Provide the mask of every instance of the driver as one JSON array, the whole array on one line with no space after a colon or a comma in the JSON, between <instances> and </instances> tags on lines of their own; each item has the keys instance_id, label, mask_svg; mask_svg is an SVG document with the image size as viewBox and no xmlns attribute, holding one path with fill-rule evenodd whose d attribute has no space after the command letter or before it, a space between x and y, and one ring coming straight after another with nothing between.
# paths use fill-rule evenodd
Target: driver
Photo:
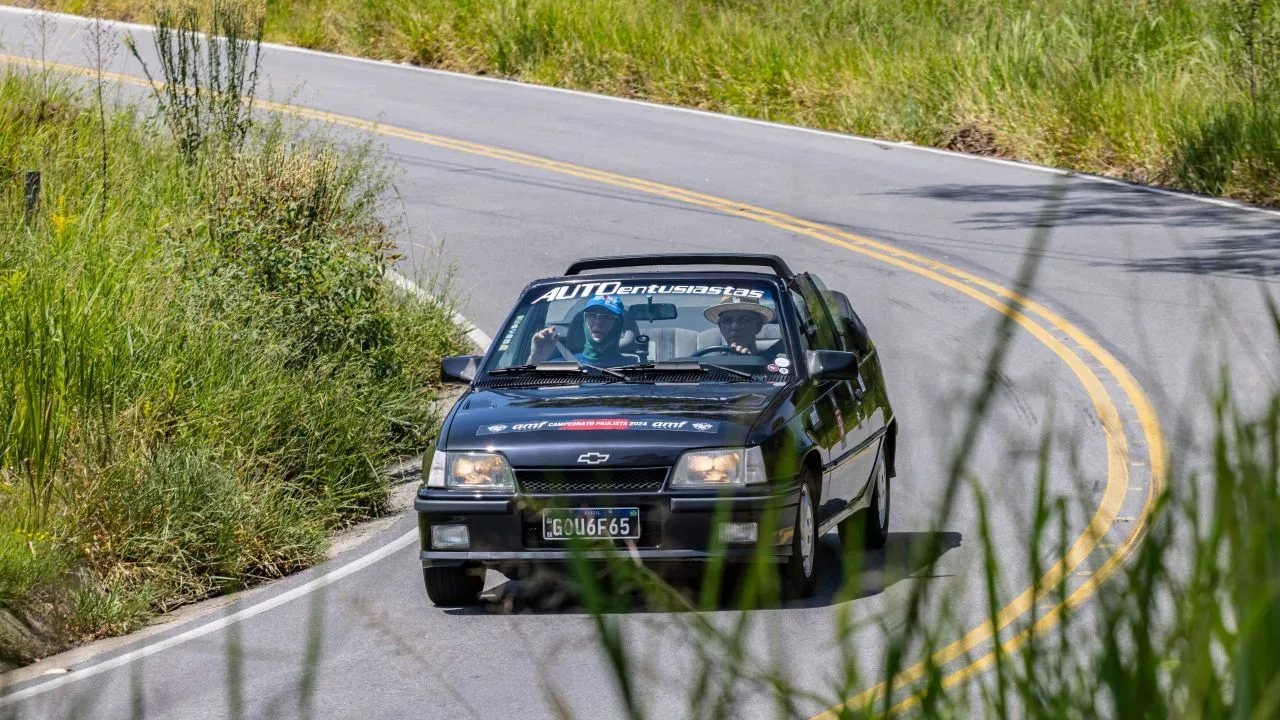
<instances>
[{"instance_id":1,"label":"driver","mask_svg":"<svg viewBox=\"0 0 1280 720\"><path fill-rule=\"evenodd\" d=\"M623 318L625 307L620 299L613 295L601 295L593 298L585 305L582 314L584 326L584 346L582 352L571 354L579 363L607 367L633 364L636 360L619 352L619 344L623 331ZM528 363L536 365L549 359L559 351L559 356L564 359L570 351L561 344L561 339L553 326L547 326L533 335Z\"/></svg>"},{"instance_id":2,"label":"driver","mask_svg":"<svg viewBox=\"0 0 1280 720\"><path fill-rule=\"evenodd\" d=\"M764 324L770 321L774 316L773 310L765 306L740 297L722 297L719 304L704 309L704 316L718 327L726 345L735 353L758 355L770 363L777 357L779 343L775 343L767 348L758 349L756 339Z\"/></svg>"}]
</instances>

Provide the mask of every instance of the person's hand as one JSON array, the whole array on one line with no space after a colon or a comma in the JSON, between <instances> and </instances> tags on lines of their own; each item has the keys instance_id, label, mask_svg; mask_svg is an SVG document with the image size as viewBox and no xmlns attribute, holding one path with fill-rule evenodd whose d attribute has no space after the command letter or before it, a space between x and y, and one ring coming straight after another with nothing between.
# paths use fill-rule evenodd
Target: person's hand
<instances>
[{"instance_id":1,"label":"person's hand","mask_svg":"<svg viewBox=\"0 0 1280 720\"><path fill-rule=\"evenodd\" d=\"M729 347L737 354L754 354L754 351L744 346L733 343L729 343Z\"/></svg>"},{"instance_id":2,"label":"person's hand","mask_svg":"<svg viewBox=\"0 0 1280 720\"><path fill-rule=\"evenodd\" d=\"M545 360L553 354L560 339L556 330L553 326L548 326L537 332L532 337L532 351L529 360L529 364L536 364Z\"/></svg>"}]
</instances>

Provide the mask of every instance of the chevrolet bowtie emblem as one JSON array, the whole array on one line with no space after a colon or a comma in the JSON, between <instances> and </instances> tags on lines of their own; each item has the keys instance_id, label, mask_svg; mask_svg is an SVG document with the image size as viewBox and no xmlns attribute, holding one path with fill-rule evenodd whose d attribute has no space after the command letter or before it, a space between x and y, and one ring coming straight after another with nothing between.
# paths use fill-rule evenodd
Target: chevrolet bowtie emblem
<instances>
[{"instance_id":1,"label":"chevrolet bowtie emblem","mask_svg":"<svg viewBox=\"0 0 1280 720\"><path fill-rule=\"evenodd\" d=\"M579 463L594 464L599 464L607 461L611 457L607 454L592 452L581 454L577 459Z\"/></svg>"}]
</instances>

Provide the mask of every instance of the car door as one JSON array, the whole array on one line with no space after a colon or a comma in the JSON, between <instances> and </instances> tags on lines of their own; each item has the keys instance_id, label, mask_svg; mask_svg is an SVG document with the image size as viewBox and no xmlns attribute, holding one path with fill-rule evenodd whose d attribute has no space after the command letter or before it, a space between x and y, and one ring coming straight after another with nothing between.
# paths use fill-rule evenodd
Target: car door
<instances>
[{"instance_id":1,"label":"car door","mask_svg":"<svg viewBox=\"0 0 1280 720\"><path fill-rule=\"evenodd\" d=\"M849 381L826 380L815 383L815 399L812 413L815 418L822 421L822 435L815 434L827 452L824 462L825 480L817 515L820 523L845 510L860 488L857 484L856 470L850 466L851 450L850 422L857 416L854 385ZM807 276L801 275L795 279L793 299L802 316L802 335L808 349L825 350L844 350L835 326L824 305L820 293Z\"/></svg>"},{"instance_id":2,"label":"car door","mask_svg":"<svg viewBox=\"0 0 1280 720\"><path fill-rule=\"evenodd\" d=\"M837 512L843 511L860 496L873 468L874 455L867 451L872 430L867 427L864 403L868 391L860 374L858 379L837 381L830 394L836 406L836 422L841 433L840 452L833 463L832 503L840 502ZM815 311L819 325L826 325L830 337L828 350L857 351L842 327L840 311L827 300L832 294L815 274L806 273L800 277L801 289L808 296L809 304Z\"/></svg>"},{"instance_id":3,"label":"car door","mask_svg":"<svg viewBox=\"0 0 1280 720\"><path fill-rule=\"evenodd\" d=\"M880 408L878 388L873 386L881 376L874 348L866 339L861 323L848 305L848 300L829 290L816 275L810 275L809 279L821 297L823 306L835 324L842 349L858 354L860 371L857 380L850 381L851 395L848 404L843 407L850 456L847 462L851 485L851 497L861 500L875 463L876 453L886 420ZM862 339L854 336L856 329L861 329Z\"/></svg>"}]
</instances>

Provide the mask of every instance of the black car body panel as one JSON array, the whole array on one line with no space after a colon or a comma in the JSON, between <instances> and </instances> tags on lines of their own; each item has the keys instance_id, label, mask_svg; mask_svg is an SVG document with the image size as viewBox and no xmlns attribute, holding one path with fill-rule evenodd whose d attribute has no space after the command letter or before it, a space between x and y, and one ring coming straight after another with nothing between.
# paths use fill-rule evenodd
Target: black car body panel
<instances>
[{"instance_id":1,"label":"black car body panel","mask_svg":"<svg viewBox=\"0 0 1280 720\"><path fill-rule=\"evenodd\" d=\"M753 426L771 404L777 404L778 388L746 384L669 386L620 384L592 385L527 389L475 391L459 402L448 420L446 447L450 450L483 450L496 448L507 456L513 467L575 467L584 441L605 440L614 454L610 466L637 466L674 463L681 451L696 447L726 447L747 444ZM626 430L588 429L609 427L611 419Z\"/></svg>"},{"instance_id":2,"label":"black car body panel","mask_svg":"<svg viewBox=\"0 0 1280 720\"><path fill-rule=\"evenodd\" d=\"M559 562L569 557L565 541L543 539L539 514L546 508L639 508L639 538L592 541L592 556L625 555L648 561L700 561L710 557L717 522L761 521L760 548L780 563L789 557L801 477L807 470L816 481L818 534L867 505L872 472L880 456L891 473L897 431L875 349L844 295L829 292L812 275L785 274L717 271L607 274L553 278L530 283L485 358L451 363L475 375L444 421L435 453L496 453L504 458L515 477L515 492L506 494L423 486L417 497L423 567L469 564L505 568L526 563ZM577 295L583 282L612 287L651 281L663 287L742 287L765 288L776 301L776 335L791 354L786 365L750 377L697 382L643 374L625 378L585 374L581 382L547 381L532 376L527 386L488 373L502 351L515 364L533 327L519 327L529 313L529 298ZM760 447L768 482L734 487L686 489L671 486L672 474L683 452L699 449ZM801 353L810 350L857 353L855 377L812 377ZM432 547L432 525L467 525L470 543L464 550ZM729 559L745 559L758 550L755 543L730 544L722 550ZM637 345L647 337L641 324Z\"/></svg>"}]
</instances>

